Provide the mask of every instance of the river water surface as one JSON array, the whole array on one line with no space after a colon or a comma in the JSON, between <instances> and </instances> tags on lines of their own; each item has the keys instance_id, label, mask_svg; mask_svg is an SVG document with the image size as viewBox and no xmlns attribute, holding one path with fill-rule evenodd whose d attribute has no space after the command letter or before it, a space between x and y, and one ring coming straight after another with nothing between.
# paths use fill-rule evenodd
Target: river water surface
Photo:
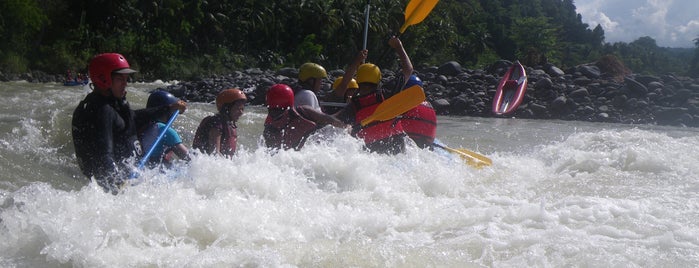
<instances>
[{"instance_id":1,"label":"river water surface","mask_svg":"<svg viewBox=\"0 0 699 268\"><path fill-rule=\"evenodd\" d=\"M231 159L195 155L192 162L164 174L147 170L140 175L146 181L116 196L105 193L81 175L73 153L70 124L73 109L88 92L88 88L20 82L0 83L0 267L471 267L574 267L699 267L699 129L692 128L627 125L503 118L439 117L438 138L447 145L479 152L493 159L493 166L478 170L449 155L409 147L407 153L393 157L362 152L361 143L339 129L323 128L302 150L269 154L260 148L262 125L266 113L262 107L248 107L239 122L239 153ZM190 103L189 108L173 124L189 147L199 120L214 112L214 104ZM130 84L128 96L133 108L143 108L149 91L165 84Z\"/></svg>"}]
</instances>

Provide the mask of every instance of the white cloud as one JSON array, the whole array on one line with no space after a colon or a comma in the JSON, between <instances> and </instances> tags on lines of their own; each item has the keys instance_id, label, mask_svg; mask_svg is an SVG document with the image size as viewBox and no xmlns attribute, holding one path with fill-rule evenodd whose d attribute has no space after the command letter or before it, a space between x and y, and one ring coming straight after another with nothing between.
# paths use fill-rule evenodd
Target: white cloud
<instances>
[{"instance_id":1,"label":"white cloud","mask_svg":"<svg viewBox=\"0 0 699 268\"><path fill-rule=\"evenodd\" d=\"M686 25L682 25L678 26L677 30L678 32L683 34L695 32L699 32L699 20L691 20L693 21L689 21Z\"/></svg>"},{"instance_id":2,"label":"white cloud","mask_svg":"<svg viewBox=\"0 0 699 268\"><path fill-rule=\"evenodd\" d=\"M643 36L649 36L655 40L659 46L678 47L694 47L693 39L699 37L699 20L695 20L699 9L699 1L694 0L575 0L577 12L581 14L584 22L589 24L591 28L601 25L605 32L605 42L631 42Z\"/></svg>"},{"instance_id":3,"label":"white cloud","mask_svg":"<svg viewBox=\"0 0 699 268\"><path fill-rule=\"evenodd\" d=\"M604 30L605 29L606 31L613 32L611 33L618 31L619 22L614 21L609 18L605 13L601 12L597 14L596 15L598 22L595 22L595 25L600 24ZM595 27L597 26L592 26Z\"/></svg>"}]
</instances>

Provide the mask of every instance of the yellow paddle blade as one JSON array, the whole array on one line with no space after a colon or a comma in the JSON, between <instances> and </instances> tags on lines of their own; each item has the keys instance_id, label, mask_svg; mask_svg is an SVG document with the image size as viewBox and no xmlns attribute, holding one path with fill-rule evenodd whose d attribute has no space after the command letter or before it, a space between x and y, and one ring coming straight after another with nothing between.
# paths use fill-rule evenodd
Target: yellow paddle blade
<instances>
[{"instance_id":1,"label":"yellow paddle blade","mask_svg":"<svg viewBox=\"0 0 699 268\"><path fill-rule=\"evenodd\" d=\"M438 2L438 0L413 0L408 3L405 12L405 22L401 27L399 31L402 34L406 30L408 26L416 24L422 22L426 17L432 10Z\"/></svg>"},{"instance_id":2,"label":"yellow paddle blade","mask_svg":"<svg viewBox=\"0 0 699 268\"><path fill-rule=\"evenodd\" d=\"M454 149L435 141L433 145L446 150L450 152L458 155L469 165L475 168L479 169L483 167L492 165L492 160L485 156L469 150L465 149Z\"/></svg>"},{"instance_id":3,"label":"yellow paddle blade","mask_svg":"<svg viewBox=\"0 0 699 268\"><path fill-rule=\"evenodd\" d=\"M470 158L477 160L477 164L479 168L483 166L491 166L493 161L489 158L485 156L475 152L462 148L458 149L454 149L454 150L459 152L462 156L463 159L465 157L462 155L466 155Z\"/></svg>"},{"instance_id":4,"label":"yellow paddle blade","mask_svg":"<svg viewBox=\"0 0 699 268\"><path fill-rule=\"evenodd\" d=\"M488 158L479 154L463 149L455 149L444 146L446 147L443 148L453 153L457 154L469 165L479 169L483 167L492 165L492 161Z\"/></svg>"},{"instance_id":5,"label":"yellow paddle blade","mask_svg":"<svg viewBox=\"0 0 699 268\"><path fill-rule=\"evenodd\" d=\"M361 121L361 125L364 126L374 121L384 121L392 119L406 112L422 103L427 98L421 86L415 85L383 101L376 109L373 114Z\"/></svg>"}]
</instances>

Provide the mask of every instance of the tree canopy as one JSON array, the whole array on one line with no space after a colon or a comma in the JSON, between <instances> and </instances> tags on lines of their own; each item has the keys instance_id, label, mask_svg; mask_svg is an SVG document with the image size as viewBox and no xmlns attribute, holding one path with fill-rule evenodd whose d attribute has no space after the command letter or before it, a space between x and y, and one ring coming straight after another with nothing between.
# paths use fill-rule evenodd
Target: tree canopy
<instances>
[{"instance_id":1,"label":"tree canopy","mask_svg":"<svg viewBox=\"0 0 699 268\"><path fill-rule=\"evenodd\" d=\"M37 69L60 74L67 69L82 70L93 55L104 52L117 52L125 55L131 64L140 69L142 78L185 79L194 76L223 73L241 68L254 67L268 68L295 67L307 61L317 62L329 68L342 68L362 46L366 0L210 0L202 1L168 0L7 0L0 2L0 38L6 41L0 43L0 72L24 72ZM699 61L694 51L659 48L651 37L642 37L631 43L604 44L604 30L598 25L591 29L576 12L573 0L441 0L424 22L409 27L401 38L412 59L418 64L437 64L454 59L467 67L482 68L498 59L519 60L526 65L533 66L549 63L567 67L594 61L604 55L616 55L634 72L647 73L672 72L699 75ZM368 38L369 60L384 66L398 66L394 59L379 57L388 47L386 41L402 25L408 0L371 1Z\"/></svg>"}]
</instances>

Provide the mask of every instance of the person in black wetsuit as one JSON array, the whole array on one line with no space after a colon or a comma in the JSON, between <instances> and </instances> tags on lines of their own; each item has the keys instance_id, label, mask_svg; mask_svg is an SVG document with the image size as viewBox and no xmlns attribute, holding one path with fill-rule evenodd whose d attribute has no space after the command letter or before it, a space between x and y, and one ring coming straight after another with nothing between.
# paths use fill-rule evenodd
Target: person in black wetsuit
<instances>
[{"instance_id":1,"label":"person in black wetsuit","mask_svg":"<svg viewBox=\"0 0 699 268\"><path fill-rule=\"evenodd\" d=\"M160 114L178 109L183 113L186 108L186 102L177 102L167 106L133 111L125 98L128 75L137 72L132 70L124 57L116 53L104 53L96 56L89 62L89 72L92 90L79 104L74 111L72 121L72 134L75 151L78 164L84 175L96 181L106 192L117 194L132 173L133 164L144 153L137 137L137 129L156 119Z\"/></svg>"}]
</instances>

